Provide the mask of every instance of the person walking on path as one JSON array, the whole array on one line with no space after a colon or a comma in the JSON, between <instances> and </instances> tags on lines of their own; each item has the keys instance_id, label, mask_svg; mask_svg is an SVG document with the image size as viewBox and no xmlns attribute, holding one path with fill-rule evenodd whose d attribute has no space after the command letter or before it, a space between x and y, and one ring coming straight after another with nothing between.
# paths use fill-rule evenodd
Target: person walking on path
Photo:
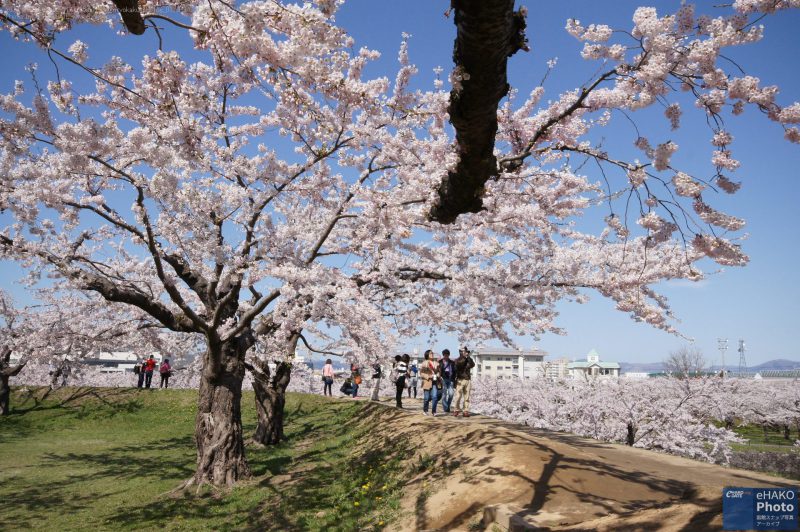
<instances>
[{"instance_id":1,"label":"person walking on path","mask_svg":"<svg viewBox=\"0 0 800 532\"><path fill-rule=\"evenodd\" d=\"M408 391L408 397L411 398L413 389L413 397L416 398L417 396L418 374L419 369L415 360L414 363L410 366L409 371L408 378L409 382Z\"/></svg>"},{"instance_id":2,"label":"person walking on path","mask_svg":"<svg viewBox=\"0 0 800 532\"><path fill-rule=\"evenodd\" d=\"M470 355L470 352L467 347L463 347L459 352L459 358L455 361L456 373L456 383L455 406L454 416L464 415L462 417L469 417L469 408L471 388L471 371L475 364Z\"/></svg>"},{"instance_id":3,"label":"person walking on path","mask_svg":"<svg viewBox=\"0 0 800 532\"><path fill-rule=\"evenodd\" d=\"M436 410L438 402L438 389L435 382L438 378L438 366L435 362L433 353L430 349L424 352L424 360L419 370L419 374L422 381L423 399L423 415L428 415L428 406L432 401L431 414L436 417Z\"/></svg>"},{"instance_id":4,"label":"person walking on path","mask_svg":"<svg viewBox=\"0 0 800 532\"><path fill-rule=\"evenodd\" d=\"M153 374L156 364L154 357L154 355L150 355L150 357L146 360L145 367L145 387L149 389L151 385Z\"/></svg>"},{"instance_id":5,"label":"person walking on path","mask_svg":"<svg viewBox=\"0 0 800 532\"><path fill-rule=\"evenodd\" d=\"M396 389L396 408L402 408L402 397L405 386L408 368L407 363L403 358L406 356L396 355L393 370L393 376Z\"/></svg>"},{"instance_id":6,"label":"person walking on path","mask_svg":"<svg viewBox=\"0 0 800 532\"><path fill-rule=\"evenodd\" d=\"M444 412L449 413L455 390L454 389L456 378L456 371L454 361L450 359L450 350L445 348L442 352L442 358L439 362L439 373L442 378L442 405Z\"/></svg>"},{"instance_id":7,"label":"person walking on path","mask_svg":"<svg viewBox=\"0 0 800 532\"><path fill-rule=\"evenodd\" d=\"M370 401L378 401L379 399L380 386L381 380L383 376L383 370L381 365L379 361L376 361L372 367L373 371L372 378L373 387Z\"/></svg>"},{"instance_id":8,"label":"person walking on path","mask_svg":"<svg viewBox=\"0 0 800 532\"><path fill-rule=\"evenodd\" d=\"M171 375L171 366L169 363L169 359L165 359L160 365L159 369L160 377L161 377L160 384L160 388L168 388L168 382Z\"/></svg>"},{"instance_id":9,"label":"person walking on path","mask_svg":"<svg viewBox=\"0 0 800 532\"><path fill-rule=\"evenodd\" d=\"M139 370L134 372L138 374L138 382L137 387L142 388L144 384L147 362L145 358L140 362L138 362L136 368Z\"/></svg>"},{"instance_id":10,"label":"person walking on path","mask_svg":"<svg viewBox=\"0 0 800 532\"><path fill-rule=\"evenodd\" d=\"M334 372L331 359L327 359L322 371L322 374L324 386L323 394L328 396L332 396L332 385L334 381Z\"/></svg>"}]
</instances>

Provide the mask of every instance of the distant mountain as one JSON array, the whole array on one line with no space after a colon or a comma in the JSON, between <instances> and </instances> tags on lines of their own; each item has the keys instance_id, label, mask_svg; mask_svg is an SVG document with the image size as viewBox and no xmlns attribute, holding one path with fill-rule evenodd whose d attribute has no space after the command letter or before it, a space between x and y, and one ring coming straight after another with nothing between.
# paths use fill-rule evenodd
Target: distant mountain
<instances>
[{"instance_id":1,"label":"distant mountain","mask_svg":"<svg viewBox=\"0 0 800 532\"><path fill-rule=\"evenodd\" d=\"M785 359L774 359L761 364L753 366L748 366L748 371L782 370L800 369L800 361L796 361Z\"/></svg>"},{"instance_id":2,"label":"distant mountain","mask_svg":"<svg viewBox=\"0 0 800 532\"><path fill-rule=\"evenodd\" d=\"M658 373L663 371L663 362L647 363L638 363L620 362L620 373L622 374L630 372Z\"/></svg>"},{"instance_id":3,"label":"distant mountain","mask_svg":"<svg viewBox=\"0 0 800 532\"><path fill-rule=\"evenodd\" d=\"M800 361L784 359L776 359L752 366L748 366L748 372L757 372L773 370L783 370L800 369ZM620 372L623 374L629 372L642 372L653 373L662 372L664 369L662 362L648 363L638 363L620 362ZM732 363L726 364L726 368L730 371L735 371L738 367L738 361L732 361ZM722 366L714 364L710 369L714 371L719 371Z\"/></svg>"}]
</instances>

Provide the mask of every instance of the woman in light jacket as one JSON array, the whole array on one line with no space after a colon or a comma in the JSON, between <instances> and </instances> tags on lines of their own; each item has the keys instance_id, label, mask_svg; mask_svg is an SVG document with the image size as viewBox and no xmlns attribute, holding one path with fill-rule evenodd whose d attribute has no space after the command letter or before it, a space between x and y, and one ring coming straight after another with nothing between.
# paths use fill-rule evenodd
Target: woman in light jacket
<instances>
[{"instance_id":1,"label":"woman in light jacket","mask_svg":"<svg viewBox=\"0 0 800 532\"><path fill-rule=\"evenodd\" d=\"M432 401L431 413L436 417L436 410L438 402L438 389L436 385L436 381L438 377L438 365L431 350L427 350L424 354L424 360L419 369L419 374L422 381L423 399L423 415L428 415L428 405Z\"/></svg>"}]
</instances>

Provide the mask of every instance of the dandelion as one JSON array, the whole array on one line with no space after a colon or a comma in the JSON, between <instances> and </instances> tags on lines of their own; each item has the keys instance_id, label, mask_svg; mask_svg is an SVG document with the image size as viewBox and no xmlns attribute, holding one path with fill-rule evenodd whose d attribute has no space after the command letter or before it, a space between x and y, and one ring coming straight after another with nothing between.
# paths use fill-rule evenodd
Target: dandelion
<instances>
[{"instance_id":1,"label":"dandelion","mask_svg":"<svg viewBox=\"0 0 800 532\"><path fill-rule=\"evenodd\" d=\"M354 505L356 507L360 506L360 504L357 500L356 502L355 500Z\"/></svg>"}]
</instances>

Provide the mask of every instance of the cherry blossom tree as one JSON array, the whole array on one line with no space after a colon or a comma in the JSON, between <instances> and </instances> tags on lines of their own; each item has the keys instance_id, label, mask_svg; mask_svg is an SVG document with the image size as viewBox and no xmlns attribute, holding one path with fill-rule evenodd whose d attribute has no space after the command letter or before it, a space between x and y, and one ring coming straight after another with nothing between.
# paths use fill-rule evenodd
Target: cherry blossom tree
<instances>
[{"instance_id":1,"label":"cherry blossom tree","mask_svg":"<svg viewBox=\"0 0 800 532\"><path fill-rule=\"evenodd\" d=\"M169 331L196 335L204 341L196 423L197 471L187 484L229 485L249 475L240 417L241 389L249 363L267 425L275 416L290 373L244 357L258 341L272 356L290 358L301 336L329 338L363 366L388 349L395 337L433 326L478 340L557 331L555 304L562 299L583 300L588 289L616 301L618 309L657 327L674 332L669 306L653 285L669 279L702 279L699 263L704 257L725 265L743 265L748 259L733 239L745 222L710 206L715 191L734 193L740 186L730 175L738 166L724 119L750 105L784 128L788 140L799 141L800 104L780 105L775 89L719 60L725 49L757 41L763 33L755 18L794 2L741 0L709 17L688 4L666 17L649 7L635 10L631 31L615 33L609 27L569 21L566 29L585 45L582 54L599 73L584 85L544 101L545 87L534 87L523 100L514 88L504 102L506 57L524 47L524 9L514 11L514 2L452 2L459 41L448 94L438 78L430 91L412 90L408 40L401 42L395 78L364 79L363 71L379 52L361 48L334 22L339 1L321 0L300 5L277 2L172 1L108 2L4 0L0 26L23 46L40 46L47 68L32 67L11 93L0 96L0 208L13 219L0 232L2 257L26 265L31 283L45 275L142 314ZM678 139L683 102L689 99L709 120L711 178L693 175L670 164L679 143L638 133L631 139L641 152L642 162L606 152L595 131L644 108L661 106ZM78 41L62 43L63 31L80 24L118 23L120 15L142 55L130 62ZM488 63L474 63L475 55L489 52L468 38L474 23L503 45L487 54ZM575 219L596 216L608 226L598 234L576 229ZM602 167L605 183L594 181L581 170L586 159ZM162 35L167 25L182 30Z\"/></svg>"},{"instance_id":2,"label":"cherry blossom tree","mask_svg":"<svg viewBox=\"0 0 800 532\"><path fill-rule=\"evenodd\" d=\"M39 303L23 306L17 303L4 291L0 291L0 325L2 329L2 345L0 349L0 376L2 380L0 394L3 415L9 414L9 378L18 375L22 383L49 386L56 386L66 381L68 376L76 376L81 360L99 351L117 346L122 342L142 347L165 346L164 334L157 331L149 320L138 312L122 312L116 308L112 308L100 297L74 292L62 292L51 288L37 291ZM17 364L11 365L12 355L16 358Z\"/></svg>"}]
</instances>

